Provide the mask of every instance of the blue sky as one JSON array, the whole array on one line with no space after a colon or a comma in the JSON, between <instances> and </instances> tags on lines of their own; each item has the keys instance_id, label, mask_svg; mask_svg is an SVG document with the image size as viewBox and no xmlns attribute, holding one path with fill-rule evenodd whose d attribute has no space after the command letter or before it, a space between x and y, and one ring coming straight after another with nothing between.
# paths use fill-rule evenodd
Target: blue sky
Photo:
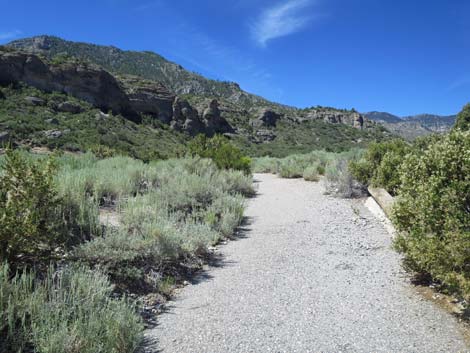
<instances>
[{"instance_id":1,"label":"blue sky","mask_svg":"<svg viewBox=\"0 0 470 353\"><path fill-rule=\"evenodd\" d=\"M243 89L281 103L301 107L320 105L342 108L355 108L360 111L380 110L400 115L423 113L451 114L457 112L470 98L470 1L466 0L194 0L89 0L82 1L53 0L0 0L1 17L0 26L0 44L14 39L41 34L52 34L71 40L113 45L125 49L154 51L191 70L212 78L238 82Z\"/></svg>"}]
</instances>

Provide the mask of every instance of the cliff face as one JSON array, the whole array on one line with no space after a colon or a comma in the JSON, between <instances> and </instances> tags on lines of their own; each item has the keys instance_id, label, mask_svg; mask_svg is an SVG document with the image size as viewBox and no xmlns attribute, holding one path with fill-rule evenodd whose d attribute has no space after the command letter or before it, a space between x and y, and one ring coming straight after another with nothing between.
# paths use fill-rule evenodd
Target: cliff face
<instances>
[{"instance_id":1,"label":"cliff face","mask_svg":"<svg viewBox=\"0 0 470 353\"><path fill-rule=\"evenodd\" d=\"M66 93L83 100L105 111L111 110L117 113L121 113L130 117L134 117L128 98L120 86L119 82L110 74L106 71L94 65L68 62L60 64L52 64L44 61L36 55L19 52L0 52L0 84L5 85L22 82L39 89L49 92L56 91Z\"/></svg>"},{"instance_id":2,"label":"cliff face","mask_svg":"<svg viewBox=\"0 0 470 353\"><path fill-rule=\"evenodd\" d=\"M9 47L35 54L39 54L51 59L64 54L94 63L108 71L119 76L130 75L149 81L158 82L174 95L187 95L205 98L204 107L198 107L201 112L205 110L212 99L216 99L221 105L226 104L233 105L237 111L248 111L251 117L256 120L262 110L269 110L293 121L301 121L305 119L316 119L335 124L339 123L359 128L364 117L352 117L352 112L319 109L311 109L308 115L302 110L271 102L261 97L243 91L237 83L211 80L186 70L178 64L169 61L157 54L149 52L124 51L114 47L67 41L53 36L39 36L10 42ZM132 99L143 110L149 110L144 108L143 92L137 89ZM159 114L164 121L169 121L168 109L170 105L166 102L166 111ZM149 111L150 115L154 116L155 112ZM134 81L133 86L137 86Z\"/></svg>"},{"instance_id":3,"label":"cliff face","mask_svg":"<svg viewBox=\"0 0 470 353\"><path fill-rule=\"evenodd\" d=\"M233 131L227 121L221 117L217 107L217 101L212 102L209 108L213 110L212 114L208 113L201 117L197 110L189 105L187 101L179 98L160 83L155 81L145 80L135 76L122 76L116 77L96 65L72 60L61 62L47 61L34 54L15 51L0 51L0 85L16 84L21 82L47 92L61 92L85 101L105 112L110 111L116 114L120 114L131 120L139 122L143 116L150 116L181 131L185 131L193 135L199 133L205 133L209 135Z\"/></svg>"},{"instance_id":4,"label":"cliff face","mask_svg":"<svg viewBox=\"0 0 470 353\"><path fill-rule=\"evenodd\" d=\"M177 95L191 94L220 99L225 99L238 104L248 105L269 103L268 101L258 96L243 91L237 83L211 80L192 72L186 70L181 66L167 60L158 54L146 51L142 52L130 51L124 51L112 46L104 46L85 43L67 41L57 37L44 35L10 42L9 47L36 54L40 54L50 58L65 53L72 56L95 63L109 71L118 74L127 74L139 76L160 82Z\"/></svg>"}]
</instances>

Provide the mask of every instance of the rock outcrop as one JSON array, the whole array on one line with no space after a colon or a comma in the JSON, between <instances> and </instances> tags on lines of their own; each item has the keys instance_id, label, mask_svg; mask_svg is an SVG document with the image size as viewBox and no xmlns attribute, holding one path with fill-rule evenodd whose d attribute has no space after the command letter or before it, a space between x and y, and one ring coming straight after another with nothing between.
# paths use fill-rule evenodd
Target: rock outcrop
<instances>
[{"instance_id":1,"label":"rock outcrop","mask_svg":"<svg viewBox=\"0 0 470 353\"><path fill-rule=\"evenodd\" d=\"M260 112L258 116L255 120L252 121L252 126L255 127L263 127L272 128L276 127L278 121L282 116L278 113L269 108L265 108L260 111Z\"/></svg>"},{"instance_id":2,"label":"rock outcrop","mask_svg":"<svg viewBox=\"0 0 470 353\"><path fill-rule=\"evenodd\" d=\"M57 111L62 112L66 112L70 113L75 114L81 113L83 110L83 108L79 105L73 102L68 101L64 101L66 102L59 103L56 108Z\"/></svg>"},{"instance_id":3,"label":"rock outcrop","mask_svg":"<svg viewBox=\"0 0 470 353\"><path fill-rule=\"evenodd\" d=\"M234 129L230 125L221 115L217 100L212 101L201 117L196 108L192 107L189 103L173 94L162 83L143 79L139 77L126 75L115 77L98 66L74 61L57 64L42 59L37 55L14 51L0 51L0 85L5 85L22 82L47 92L58 91L85 101L105 112L111 111L115 114L120 114L134 121L140 121L142 115L147 115L159 120L163 123L168 124L175 130L187 132L192 135L203 133L210 135L218 133L233 133ZM54 110L62 112L79 113L83 110L78 104L68 101L54 103ZM32 105L46 105L43 99L35 97L26 97L27 102ZM58 134L54 132L47 132L47 137L56 138ZM96 119L103 120L107 114L101 113Z\"/></svg>"},{"instance_id":4,"label":"rock outcrop","mask_svg":"<svg viewBox=\"0 0 470 353\"><path fill-rule=\"evenodd\" d=\"M173 115L173 102L175 99L175 95L168 91L161 83L154 81L144 80L138 77L132 76L120 76L120 81L124 88L130 104L131 110L154 117L167 124L171 122Z\"/></svg>"},{"instance_id":5,"label":"rock outcrop","mask_svg":"<svg viewBox=\"0 0 470 353\"><path fill-rule=\"evenodd\" d=\"M49 55L41 56L49 50L52 38L41 37L33 42L34 52L24 52L12 49L0 49L0 85L16 84L21 82L47 92L58 91L87 102L102 112L95 113L96 121L103 121L109 118L110 110L114 115L119 114L130 120L137 122L150 117L170 126L173 130L187 133L194 136L201 133L211 136L215 134L236 134L256 143L270 142L284 134L279 127L280 120L289 129L298 129L301 122L308 120L319 120L333 124L343 124L359 129L369 129L371 122L355 111L321 107L302 109L270 103L260 98L256 103L238 87L239 95L233 99L220 98L208 101L206 96L191 95L187 101L166 88L166 83L150 80L140 72L126 72L119 75L112 74L100 67L104 63L98 62L94 64L86 62L87 57L77 52L71 52L79 58ZM46 106L52 110L51 114L62 112L76 114L88 109L87 105L66 97L51 96L46 94L39 97L27 97L28 104ZM47 138L57 138L58 133L54 129L46 133ZM48 123L55 126L55 121L48 115ZM309 124L308 129L315 129L317 124ZM185 76L178 79L184 82ZM90 48L84 44L82 48Z\"/></svg>"},{"instance_id":6,"label":"rock outcrop","mask_svg":"<svg viewBox=\"0 0 470 353\"><path fill-rule=\"evenodd\" d=\"M218 133L222 134L227 133L232 133L235 131L225 118L222 117L219 108L219 104L217 100L212 100L209 105L209 107L204 110L203 116L203 120L206 127L206 131L208 135L213 135Z\"/></svg>"},{"instance_id":7,"label":"rock outcrop","mask_svg":"<svg viewBox=\"0 0 470 353\"><path fill-rule=\"evenodd\" d=\"M170 125L174 130L181 131L185 131L194 136L200 133L204 133L206 128L198 113L197 109L193 108L186 100L176 97L174 101L172 106L173 110L173 117L172 121Z\"/></svg>"},{"instance_id":8,"label":"rock outcrop","mask_svg":"<svg viewBox=\"0 0 470 353\"><path fill-rule=\"evenodd\" d=\"M0 84L5 85L19 82L23 82L29 85L48 92L56 91L65 93L83 100L105 111L110 110L116 113L126 115L131 118L136 116L130 106L129 100L117 81L111 74L97 66L88 64L67 62L60 64L51 64L44 61L36 55L19 52L10 52L0 52Z\"/></svg>"},{"instance_id":9,"label":"rock outcrop","mask_svg":"<svg viewBox=\"0 0 470 353\"><path fill-rule=\"evenodd\" d=\"M27 104L35 106L43 106L47 103L42 99L37 97L29 96L24 98Z\"/></svg>"},{"instance_id":10,"label":"rock outcrop","mask_svg":"<svg viewBox=\"0 0 470 353\"><path fill-rule=\"evenodd\" d=\"M351 126L360 129L364 129L364 120L363 116L356 112L352 111L344 111L329 109L313 109L308 111L303 120L307 119L308 120L322 120L325 122L335 124L343 124Z\"/></svg>"}]
</instances>

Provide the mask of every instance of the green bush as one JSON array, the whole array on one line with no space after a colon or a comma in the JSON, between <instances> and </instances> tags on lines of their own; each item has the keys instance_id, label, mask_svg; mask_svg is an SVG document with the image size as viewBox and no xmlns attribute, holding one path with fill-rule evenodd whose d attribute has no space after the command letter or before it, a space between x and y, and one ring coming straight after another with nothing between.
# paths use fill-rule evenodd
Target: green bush
<instances>
[{"instance_id":1,"label":"green bush","mask_svg":"<svg viewBox=\"0 0 470 353\"><path fill-rule=\"evenodd\" d=\"M470 132L456 131L445 136L438 142L432 143L420 154L409 154L403 162L399 171L401 175L401 186L398 193L399 197L393 211L393 219L400 233L396 241L397 249L405 254L405 265L415 271L429 274L435 279L442 282L450 290L461 294L470 299L470 136Z\"/></svg>"},{"instance_id":2,"label":"green bush","mask_svg":"<svg viewBox=\"0 0 470 353\"><path fill-rule=\"evenodd\" d=\"M470 104L466 104L468 105L465 105L461 112L458 114L456 122L454 129L459 129L463 131L467 131L470 130Z\"/></svg>"},{"instance_id":3,"label":"green bush","mask_svg":"<svg viewBox=\"0 0 470 353\"><path fill-rule=\"evenodd\" d=\"M101 159L113 157L117 155L117 152L113 149L108 146L102 145L94 145L90 147L90 152L91 152L97 157Z\"/></svg>"},{"instance_id":4,"label":"green bush","mask_svg":"<svg viewBox=\"0 0 470 353\"><path fill-rule=\"evenodd\" d=\"M349 164L349 169L353 177L362 184L367 186L370 185L378 187L383 187L391 193L395 195L400 184L399 167L405 155L412 151L410 145L403 140L397 139L388 141L370 144L362 158L356 160L352 160Z\"/></svg>"},{"instance_id":5,"label":"green bush","mask_svg":"<svg viewBox=\"0 0 470 353\"><path fill-rule=\"evenodd\" d=\"M220 135L217 135L212 138L208 138L204 135L197 135L188 145L189 153L193 156L199 156L203 158L211 158L220 169L227 169L240 170L248 174L251 172L251 159L248 157L243 155L240 149L229 143L227 139Z\"/></svg>"},{"instance_id":6,"label":"green bush","mask_svg":"<svg viewBox=\"0 0 470 353\"><path fill-rule=\"evenodd\" d=\"M42 281L37 280L34 273L23 273L11 277L8 265L4 264L0 266L0 352L18 352L85 353L130 353L136 351L142 339L143 325L133 305L125 299L111 299L112 286L104 276L98 273L78 268L65 268L55 273L51 268Z\"/></svg>"},{"instance_id":7,"label":"green bush","mask_svg":"<svg viewBox=\"0 0 470 353\"><path fill-rule=\"evenodd\" d=\"M23 154L13 151L7 151L5 162L0 175L0 261L8 260L14 263L18 262L20 256L22 262L28 258L33 259L44 256L49 256L53 249L61 244L64 240L60 233L60 215L58 211L61 201L54 186L54 178L57 168L53 159L38 160L34 161L27 159Z\"/></svg>"}]
</instances>

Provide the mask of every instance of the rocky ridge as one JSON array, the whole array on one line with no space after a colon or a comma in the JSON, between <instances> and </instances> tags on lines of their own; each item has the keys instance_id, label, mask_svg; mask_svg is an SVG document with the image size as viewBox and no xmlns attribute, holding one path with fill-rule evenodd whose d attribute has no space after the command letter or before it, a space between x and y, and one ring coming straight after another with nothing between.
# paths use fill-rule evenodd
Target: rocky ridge
<instances>
[{"instance_id":1,"label":"rocky ridge","mask_svg":"<svg viewBox=\"0 0 470 353\"><path fill-rule=\"evenodd\" d=\"M115 114L120 114L133 121L139 122L143 115L148 115L180 131L185 131L192 135L203 133L210 135L217 133L229 133L234 131L230 124L221 116L217 100L212 100L202 116L188 102L172 93L162 84L156 81L144 80L135 76L122 76L116 77L94 64L71 61L66 61L62 63L51 62L34 54L16 51L0 51L0 85L17 84L21 82L47 92L62 92L83 100L89 103L105 112L111 111ZM58 111L78 112L79 108L68 102L63 102L57 107ZM40 99L35 97L28 97L28 104L41 105Z\"/></svg>"},{"instance_id":2,"label":"rocky ridge","mask_svg":"<svg viewBox=\"0 0 470 353\"><path fill-rule=\"evenodd\" d=\"M427 135L435 133L446 133L454 126L456 119L456 115L446 116L442 116L430 114L423 114L412 116L400 117L384 112L370 112L363 114L366 118L380 123L386 127L389 130L403 137L411 140L419 136Z\"/></svg>"},{"instance_id":3,"label":"rocky ridge","mask_svg":"<svg viewBox=\"0 0 470 353\"><path fill-rule=\"evenodd\" d=\"M431 133L448 131L455 121L455 117L421 116L402 118L387 113L375 112L362 114L352 111L318 107L307 109L299 109L271 102L259 96L243 91L237 83L212 80L186 70L181 66L167 60L158 54L150 52L125 51L115 47L68 41L53 36L44 35L12 41L7 47L41 56L55 61L59 58L75 57L80 62L87 62L95 64L122 80L129 100L133 110L155 117L177 129L191 133L204 132L204 122L203 113L215 98L218 101L221 117L226 119L231 128L226 124L215 123L229 133L246 133L247 124L253 131L253 136L267 136L267 140L261 138L261 142L271 140L276 127L272 123L263 121L263 111L269 111L279 116L279 120L294 123L300 123L311 120L317 120L335 124L342 124L360 129L374 128L374 122L378 122L391 131L404 137L410 138ZM187 99L191 105L191 110L186 106L183 116L179 115L178 105L181 105L181 99ZM180 97L176 107L177 113L173 112L173 100ZM186 124L187 114L192 115ZM198 110L198 119L194 111Z\"/></svg>"},{"instance_id":4,"label":"rocky ridge","mask_svg":"<svg viewBox=\"0 0 470 353\"><path fill-rule=\"evenodd\" d=\"M62 92L83 100L106 112L111 111L115 114L120 114L133 121L140 122L145 115L169 125L172 129L194 135L201 133L211 136L217 133L226 134L251 134L251 142L258 143L273 141L277 136L275 131L279 121L297 124L310 120L318 120L333 124L343 124L359 129L373 128L375 125L356 112L329 108L314 108L303 110L265 103L260 105L245 106L223 98L216 99L200 95L191 103L182 95L178 95L170 90L161 82L127 74L112 74L96 64L74 57L60 56L49 59L38 53L38 50L22 51L13 46L0 50L0 85L14 84L22 82L33 87L49 92ZM78 108L62 102L57 111L73 111ZM38 41L42 49L49 47L42 41Z\"/></svg>"}]
</instances>

